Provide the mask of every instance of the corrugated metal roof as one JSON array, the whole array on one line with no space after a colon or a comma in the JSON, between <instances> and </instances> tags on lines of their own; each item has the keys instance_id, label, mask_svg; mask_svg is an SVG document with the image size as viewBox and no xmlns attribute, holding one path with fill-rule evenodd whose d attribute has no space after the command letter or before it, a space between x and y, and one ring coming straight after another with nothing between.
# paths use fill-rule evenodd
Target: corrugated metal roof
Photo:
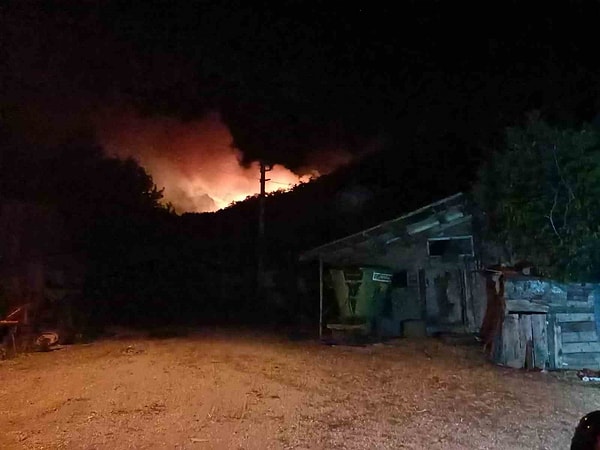
<instances>
[{"instance_id":1,"label":"corrugated metal roof","mask_svg":"<svg viewBox=\"0 0 600 450\"><path fill-rule=\"evenodd\" d=\"M300 256L300 260L307 261L315 259L323 255L333 253L349 247L362 247L367 248L372 244L386 245L401 239L413 236L436 227L443 229L449 226L454 226L470 219L462 209L464 202L464 194L461 192L424 206L401 216L381 223L375 226L325 244L305 252Z\"/></svg>"}]
</instances>

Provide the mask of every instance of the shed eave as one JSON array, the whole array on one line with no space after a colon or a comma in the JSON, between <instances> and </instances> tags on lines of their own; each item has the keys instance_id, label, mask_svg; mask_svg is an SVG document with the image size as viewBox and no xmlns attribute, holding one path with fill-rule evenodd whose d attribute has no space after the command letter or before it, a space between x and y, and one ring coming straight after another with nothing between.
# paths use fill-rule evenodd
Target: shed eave
<instances>
[{"instance_id":1,"label":"shed eave","mask_svg":"<svg viewBox=\"0 0 600 450\"><path fill-rule=\"evenodd\" d=\"M340 248L349 245L355 245L359 243L386 233L397 228L394 225L411 217L421 213L427 210L462 198L464 194L460 192L424 206L412 211L397 218L386 221L372 227L333 241L307 251L300 255L299 260L303 262L319 259L324 259L339 251ZM395 236L387 241L392 242L402 239L399 232ZM413 231L413 235L426 230L432 227L427 227L422 230L417 231Z\"/></svg>"}]
</instances>

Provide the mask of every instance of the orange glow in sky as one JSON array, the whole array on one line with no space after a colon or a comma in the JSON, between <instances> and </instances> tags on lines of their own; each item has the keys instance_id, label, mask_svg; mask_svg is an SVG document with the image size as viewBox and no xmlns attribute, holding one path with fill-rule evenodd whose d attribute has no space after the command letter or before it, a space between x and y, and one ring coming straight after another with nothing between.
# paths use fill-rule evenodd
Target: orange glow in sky
<instances>
[{"instance_id":1,"label":"orange glow in sky","mask_svg":"<svg viewBox=\"0 0 600 450\"><path fill-rule=\"evenodd\" d=\"M97 116L96 127L100 142L109 154L121 157L133 157L150 173L159 189L164 187L164 201L172 203L178 213L215 211L260 192L259 162L255 162L248 168L239 165L240 152L232 146L233 139L228 128L216 113L210 114L200 120L186 121L163 117L142 117L132 111L116 113L114 111ZM305 175L299 175L280 165L275 165L267 176L270 180L266 185L267 192L287 189L320 175L318 171L307 169ZM350 154L336 150L325 157L329 166L338 166L350 162Z\"/></svg>"}]
</instances>

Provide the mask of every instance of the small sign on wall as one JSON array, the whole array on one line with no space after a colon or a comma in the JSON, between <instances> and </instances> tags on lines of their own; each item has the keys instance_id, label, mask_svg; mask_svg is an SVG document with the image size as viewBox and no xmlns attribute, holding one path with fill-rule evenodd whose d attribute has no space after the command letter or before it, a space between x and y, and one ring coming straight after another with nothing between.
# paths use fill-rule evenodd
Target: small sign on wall
<instances>
[{"instance_id":1,"label":"small sign on wall","mask_svg":"<svg viewBox=\"0 0 600 450\"><path fill-rule=\"evenodd\" d=\"M386 273L384 273L374 272L372 278L373 281L375 281L387 283L391 283L392 279L392 274Z\"/></svg>"}]
</instances>

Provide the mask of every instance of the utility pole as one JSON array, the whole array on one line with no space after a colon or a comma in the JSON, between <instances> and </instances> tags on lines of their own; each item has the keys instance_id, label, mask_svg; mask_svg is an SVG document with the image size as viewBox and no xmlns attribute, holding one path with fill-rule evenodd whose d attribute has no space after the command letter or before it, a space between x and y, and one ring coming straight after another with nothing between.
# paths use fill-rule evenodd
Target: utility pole
<instances>
[{"instance_id":1,"label":"utility pole","mask_svg":"<svg viewBox=\"0 0 600 450\"><path fill-rule=\"evenodd\" d=\"M272 169L271 165L266 165L264 161L260 161L260 185L259 208L258 230L257 243L257 283L258 293L262 294L264 282L264 268L265 246L265 189L266 181L270 181L266 177L266 172L271 171Z\"/></svg>"}]
</instances>

